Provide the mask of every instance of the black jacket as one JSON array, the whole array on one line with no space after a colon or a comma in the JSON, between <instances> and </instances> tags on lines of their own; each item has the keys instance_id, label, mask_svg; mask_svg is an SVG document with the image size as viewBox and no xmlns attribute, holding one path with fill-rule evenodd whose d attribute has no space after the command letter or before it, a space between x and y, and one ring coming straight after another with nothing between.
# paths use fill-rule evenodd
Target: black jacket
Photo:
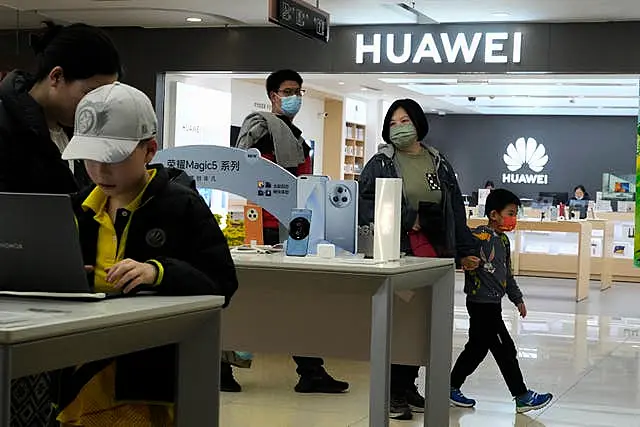
<instances>
[{"instance_id":1,"label":"black jacket","mask_svg":"<svg viewBox=\"0 0 640 427\"><path fill-rule=\"evenodd\" d=\"M0 83L0 160L2 165L0 169L0 192L43 193L57 194L72 193L78 190L78 185L66 161L62 160L60 151L51 138L42 108L28 93L35 82L27 73L13 72ZM78 173L82 173L82 162L76 162Z\"/></svg>"},{"instance_id":2,"label":"black jacket","mask_svg":"<svg viewBox=\"0 0 640 427\"><path fill-rule=\"evenodd\" d=\"M455 257L462 258L471 255L477 255L477 248L466 222L466 214L461 192L453 168L443 156L434 148L424 146L433 157L442 190L442 208L444 220L444 232L448 247L455 251ZM369 160L362 172L359 181L359 225L368 225L374 222L375 202L375 187L377 178L399 178L398 169L395 162L395 148L391 145L382 145L378 153ZM412 253L407 233L413 228L418 214L403 197L402 201L401 236L401 250L407 253Z\"/></svg>"},{"instance_id":3,"label":"black jacket","mask_svg":"<svg viewBox=\"0 0 640 427\"><path fill-rule=\"evenodd\" d=\"M213 215L198 193L184 185L172 181L179 181L181 176L161 166L155 166L157 173L144 194L139 208L132 214L124 256L142 262L154 259L164 266L164 277L161 284L153 288L160 295L224 295L228 303L238 286L234 264L227 243ZM175 394L176 346L172 345L122 356L116 358L116 397L118 401L161 402L174 402ZM85 265L95 265L99 225L94 219L94 212L84 210L81 205L92 190L91 188L73 197ZM73 368L62 373L60 392L58 409L63 409L74 400L83 385L114 360L110 359L86 364L77 370ZM118 216L115 226L118 231L124 229L128 218Z\"/></svg>"}]
</instances>

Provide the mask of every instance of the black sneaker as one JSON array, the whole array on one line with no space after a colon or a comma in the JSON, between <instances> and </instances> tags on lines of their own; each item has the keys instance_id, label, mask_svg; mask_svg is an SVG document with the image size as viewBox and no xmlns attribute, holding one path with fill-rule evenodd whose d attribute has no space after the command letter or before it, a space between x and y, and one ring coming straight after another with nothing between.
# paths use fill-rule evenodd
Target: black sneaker
<instances>
[{"instance_id":1,"label":"black sneaker","mask_svg":"<svg viewBox=\"0 0 640 427\"><path fill-rule=\"evenodd\" d=\"M410 406L405 395L392 395L390 402L389 417L394 420L399 420L404 421L413 419L413 414Z\"/></svg>"},{"instance_id":2,"label":"black sneaker","mask_svg":"<svg viewBox=\"0 0 640 427\"><path fill-rule=\"evenodd\" d=\"M335 379L325 371L323 371L316 375L305 375L300 377L299 381L295 387L295 391L298 393L309 394L317 393L322 394L338 394L347 392L349 388L349 383L341 381Z\"/></svg>"},{"instance_id":3,"label":"black sneaker","mask_svg":"<svg viewBox=\"0 0 640 427\"><path fill-rule=\"evenodd\" d=\"M406 398L409 405L413 413L424 413L425 409L425 399L418 391L417 385L406 391Z\"/></svg>"}]
</instances>

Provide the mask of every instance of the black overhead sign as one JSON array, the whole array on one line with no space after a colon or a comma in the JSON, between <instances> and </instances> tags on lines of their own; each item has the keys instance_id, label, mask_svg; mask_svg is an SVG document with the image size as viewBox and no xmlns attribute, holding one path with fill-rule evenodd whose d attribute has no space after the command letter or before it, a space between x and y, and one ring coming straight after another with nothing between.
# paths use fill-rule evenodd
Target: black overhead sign
<instances>
[{"instance_id":1,"label":"black overhead sign","mask_svg":"<svg viewBox=\"0 0 640 427\"><path fill-rule=\"evenodd\" d=\"M329 42L329 24L330 18L329 14L309 4L302 0L269 0L269 21L294 31L307 37L325 42Z\"/></svg>"}]
</instances>

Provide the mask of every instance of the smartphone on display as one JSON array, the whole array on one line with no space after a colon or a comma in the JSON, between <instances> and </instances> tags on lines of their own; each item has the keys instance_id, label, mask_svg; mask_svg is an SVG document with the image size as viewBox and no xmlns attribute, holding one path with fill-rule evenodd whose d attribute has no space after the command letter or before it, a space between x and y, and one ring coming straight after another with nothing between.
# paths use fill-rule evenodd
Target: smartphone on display
<instances>
[{"instance_id":1,"label":"smartphone on display","mask_svg":"<svg viewBox=\"0 0 640 427\"><path fill-rule=\"evenodd\" d=\"M256 205L248 204L244 208L245 244L250 244L254 241L256 245L264 245L263 224L263 215L262 208Z\"/></svg>"},{"instance_id":2,"label":"smartphone on display","mask_svg":"<svg viewBox=\"0 0 640 427\"><path fill-rule=\"evenodd\" d=\"M317 245L325 240L325 230L326 194L329 177L318 175L303 175L298 178L297 187L297 208L311 210L313 217L309 238L309 253L314 254L317 252Z\"/></svg>"},{"instance_id":3,"label":"smartphone on display","mask_svg":"<svg viewBox=\"0 0 640 427\"><path fill-rule=\"evenodd\" d=\"M292 256L303 257L308 254L309 246L309 237L311 226L312 211L308 209L293 209L292 211L286 248L286 256Z\"/></svg>"},{"instance_id":4,"label":"smartphone on display","mask_svg":"<svg viewBox=\"0 0 640 427\"><path fill-rule=\"evenodd\" d=\"M326 212L326 240L349 253L357 254L358 226L358 181L343 180L341 181L331 181L328 183L326 196L327 201Z\"/></svg>"}]
</instances>

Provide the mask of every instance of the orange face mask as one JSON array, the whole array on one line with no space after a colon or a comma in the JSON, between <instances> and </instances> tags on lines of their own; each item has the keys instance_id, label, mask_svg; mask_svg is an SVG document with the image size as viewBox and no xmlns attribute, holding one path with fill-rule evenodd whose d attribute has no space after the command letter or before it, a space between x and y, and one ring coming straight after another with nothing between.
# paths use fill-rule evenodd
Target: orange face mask
<instances>
[{"instance_id":1,"label":"orange face mask","mask_svg":"<svg viewBox=\"0 0 640 427\"><path fill-rule=\"evenodd\" d=\"M502 217L502 223L499 227L500 231L505 232L510 232L514 231L517 225L517 217L513 216L514 217L510 216L506 217Z\"/></svg>"}]
</instances>

